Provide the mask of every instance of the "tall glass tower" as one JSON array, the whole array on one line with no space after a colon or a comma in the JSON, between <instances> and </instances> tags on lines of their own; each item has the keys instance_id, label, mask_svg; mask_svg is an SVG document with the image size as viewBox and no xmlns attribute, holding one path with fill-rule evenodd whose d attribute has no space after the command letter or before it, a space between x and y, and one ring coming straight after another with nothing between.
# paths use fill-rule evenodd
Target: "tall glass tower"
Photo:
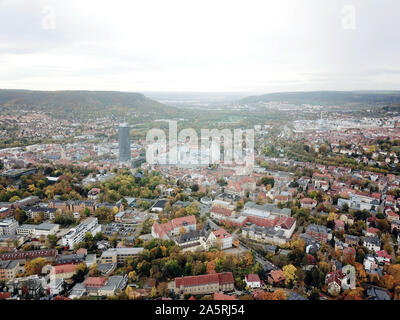
<instances>
[{"instance_id":1,"label":"tall glass tower","mask_svg":"<svg viewBox=\"0 0 400 320\"><path fill-rule=\"evenodd\" d=\"M121 123L119 126L118 131L119 151L119 161L121 162L125 162L130 160L131 159L130 146L130 129L128 123Z\"/></svg>"}]
</instances>

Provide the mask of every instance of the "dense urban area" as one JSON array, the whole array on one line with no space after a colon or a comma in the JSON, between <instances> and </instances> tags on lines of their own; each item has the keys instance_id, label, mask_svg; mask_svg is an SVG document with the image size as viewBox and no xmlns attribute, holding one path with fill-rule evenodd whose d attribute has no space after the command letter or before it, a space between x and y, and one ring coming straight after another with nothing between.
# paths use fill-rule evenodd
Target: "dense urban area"
<instances>
[{"instance_id":1,"label":"dense urban area","mask_svg":"<svg viewBox=\"0 0 400 320\"><path fill-rule=\"evenodd\" d=\"M1 99L0 126L0 299L68 300L72 299L251 300L400 300L400 212L400 107L385 100L355 102L346 96L339 101L321 101L310 95L293 101L292 96L250 97L233 101L209 101L157 102L147 98L136 108L127 106L120 100L108 107L87 102L87 106L58 108L55 97L33 103ZM190 163L174 164L151 164L146 161L146 132L154 127L168 131L169 120L176 120L179 128L255 129L255 164L247 169L223 161L202 165ZM186 141L178 141L179 146L184 148Z\"/></svg>"}]
</instances>

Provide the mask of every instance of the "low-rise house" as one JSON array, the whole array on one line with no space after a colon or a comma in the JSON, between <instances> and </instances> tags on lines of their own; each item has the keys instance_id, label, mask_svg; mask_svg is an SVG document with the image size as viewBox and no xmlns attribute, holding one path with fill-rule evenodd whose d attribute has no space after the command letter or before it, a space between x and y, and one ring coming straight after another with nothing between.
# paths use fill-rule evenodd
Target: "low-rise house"
<instances>
[{"instance_id":1,"label":"low-rise house","mask_svg":"<svg viewBox=\"0 0 400 320\"><path fill-rule=\"evenodd\" d=\"M283 283L285 279L283 272L281 269L276 269L278 270L272 270L268 273L267 278L268 283L272 285L279 285Z\"/></svg>"},{"instance_id":2,"label":"low-rise house","mask_svg":"<svg viewBox=\"0 0 400 320\"><path fill-rule=\"evenodd\" d=\"M387 210L386 213L387 220L390 222L397 221L399 221L399 215L394 212L391 210Z\"/></svg>"},{"instance_id":3,"label":"low-rise house","mask_svg":"<svg viewBox=\"0 0 400 320\"><path fill-rule=\"evenodd\" d=\"M261 281L258 275L259 274L248 274L250 275L245 275L244 282L245 280L246 285L250 288L260 288L261 286Z\"/></svg>"},{"instance_id":4,"label":"low-rise house","mask_svg":"<svg viewBox=\"0 0 400 320\"><path fill-rule=\"evenodd\" d=\"M317 240L326 242L332 239L332 231L331 229L321 225L312 224L306 227L306 234L310 235L311 236Z\"/></svg>"},{"instance_id":5,"label":"low-rise house","mask_svg":"<svg viewBox=\"0 0 400 320\"><path fill-rule=\"evenodd\" d=\"M376 258L378 262L378 263L383 264L389 264L391 262L391 258L390 254L387 253L386 250L381 250L376 252Z\"/></svg>"},{"instance_id":6,"label":"low-rise house","mask_svg":"<svg viewBox=\"0 0 400 320\"><path fill-rule=\"evenodd\" d=\"M359 241L360 240L358 236L357 236L346 234L345 237L345 243L349 245L354 246L358 245Z\"/></svg>"},{"instance_id":7,"label":"low-rise house","mask_svg":"<svg viewBox=\"0 0 400 320\"><path fill-rule=\"evenodd\" d=\"M371 227L370 227L366 229L365 236L370 237L376 237L379 231L379 229Z\"/></svg>"},{"instance_id":8,"label":"low-rise house","mask_svg":"<svg viewBox=\"0 0 400 320\"><path fill-rule=\"evenodd\" d=\"M330 272L326 275L325 282L327 285L327 289L329 294L333 296L334 296L338 295L341 291L343 289L348 288L348 283L347 285L348 280L347 275L341 270L338 271Z\"/></svg>"},{"instance_id":9,"label":"low-rise house","mask_svg":"<svg viewBox=\"0 0 400 320\"><path fill-rule=\"evenodd\" d=\"M378 237L368 236L367 236L364 238L363 245L366 247L370 250L372 250L376 252L380 250L381 248L381 241Z\"/></svg>"},{"instance_id":10,"label":"low-rise house","mask_svg":"<svg viewBox=\"0 0 400 320\"><path fill-rule=\"evenodd\" d=\"M312 209L316 207L318 203L317 201L311 198L304 198L300 200L301 207L303 208Z\"/></svg>"}]
</instances>

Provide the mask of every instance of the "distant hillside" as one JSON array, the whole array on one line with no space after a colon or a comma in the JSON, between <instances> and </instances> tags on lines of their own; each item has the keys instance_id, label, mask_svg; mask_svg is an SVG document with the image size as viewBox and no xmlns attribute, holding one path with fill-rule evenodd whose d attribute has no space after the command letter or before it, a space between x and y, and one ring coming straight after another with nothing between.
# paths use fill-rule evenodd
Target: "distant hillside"
<instances>
[{"instance_id":1,"label":"distant hillside","mask_svg":"<svg viewBox=\"0 0 400 320\"><path fill-rule=\"evenodd\" d=\"M365 104L367 105L388 104L393 104L400 103L400 91L316 91L314 92L291 92L273 93L257 96L251 96L241 99L240 102L243 103L269 102L274 101L286 102L296 104L327 105Z\"/></svg>"},{"instance_id":2,"label":"distant hillside","mask_svg":"<svg viewBox=\"0 0 400 320\"><path fill-rule=\"evenodd\" d=\"M20 108L38 110L45 110L59 116L82 115L93 115L97 113L107 114L133 111L142 112L150 112L163 113L171 110L172 108L150 99L139 93L120 92L112 91L40 91L18 90L0 90L0 109Z\"/></svg>"}]
</instances>

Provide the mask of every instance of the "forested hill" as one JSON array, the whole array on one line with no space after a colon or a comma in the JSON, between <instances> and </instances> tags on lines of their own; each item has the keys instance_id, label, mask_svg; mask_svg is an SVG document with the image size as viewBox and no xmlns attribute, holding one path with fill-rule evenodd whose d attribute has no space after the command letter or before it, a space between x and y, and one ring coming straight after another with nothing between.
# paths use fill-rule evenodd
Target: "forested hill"
<instances>
[{"instance_id":1,"label":"forested hill","mask_svg":"<svg viewBox=\"0 0 400 320\"><path fill-rule=\"evenodd\" d=\"M68 117L72 115L90 116L99 113L104 115L131 112L163 113L173 111L174 108L170 107L148 98L142 94L137 93L110 91L41 91L19 90L3 90L0 90L0 108L4 110L16 108L18 109L22 108L26 110L43 110L50 112L56 116L64 116Z\"/></svg>"},{"instance_id":2,"label":"forested hill","mask_svg":"<svg viewBox=\"0 0 400 320\"><path fill-rule=\"evenodd\" d=\"M241 103L246 103L269 102L273 101L286 102L296 104L327 105L359 104L371 105L392 104L400 103L400 91L316 91L312 92L289 92L273 93L257 96L250 96L240 100Z\"/></svg>"}]
</instances>

